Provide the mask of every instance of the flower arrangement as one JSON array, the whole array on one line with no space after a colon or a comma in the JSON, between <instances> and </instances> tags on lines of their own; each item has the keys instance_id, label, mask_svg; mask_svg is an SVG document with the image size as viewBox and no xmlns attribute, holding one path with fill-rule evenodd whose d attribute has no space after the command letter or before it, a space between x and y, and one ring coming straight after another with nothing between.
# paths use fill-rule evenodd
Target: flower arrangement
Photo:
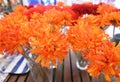
<instances>
[{"instance_id":1,"label":"flower arrangement","mask_svg":"<svg viewBox=\"0 0 120 82\"><path fill-rule=\"evenodd\" d=\"M120 75L119 77L120 69L120 44L115 45L115 42L113 42L109 41L112 39L108 34L107 35L103 29L107 26L112 25L116 27L120 26L120 13L119 9L115 8L114 6L103 3L97 4L88 3L78 4L74 4L71 6L67 6L60 2L56 5L48 5L46 6L39 4L35 6L28 6L30 7L22 6L20 5L15 8L14 12L9 13L9 15L4 15L6 16L1 19L0 20L0 52L2 55L5 51L6 52L10 55L14 54L19 53L23 54L24 57L28 58L26 54L25 53L25 49L34 55L37 55L37 58L35 60L36 64L40 62L43 67L48 67L49 69L50 60L55 67L56 65L56 60L60 61L62 63L63 59L67 57L68 51L68 50L72 49L76 54L76 52L80 52L82 53L82 57L89 61L89 65L87 69L87 71L90 75L94 77L98 77L99 76L101 72L103 72L106 80L107 82L111 82L110 77L114 76L116 77L116 81L120 82ZM64 31L66 26L70 27Z\"/></svg>"}]
</instances>

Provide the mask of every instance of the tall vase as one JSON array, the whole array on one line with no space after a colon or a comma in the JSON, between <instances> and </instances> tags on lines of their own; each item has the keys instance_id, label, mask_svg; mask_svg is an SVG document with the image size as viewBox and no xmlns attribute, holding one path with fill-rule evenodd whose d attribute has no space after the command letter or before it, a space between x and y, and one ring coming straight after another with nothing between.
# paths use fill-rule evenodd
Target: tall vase
<instances>
[{"instance_id":1,"label":"tall vase","mask_svg":"<svg viewBox=\"0 0 120 82\"><path fill-rule=\"evenodd\" d=\"M53 70L53 67L50 69L45 68L41 66L41 63L37 63L35 62L36 56L35 54L33 55L29 53L29 49L24 48L24 46L22 46L23 50L22 56L23 55L25 57L28 62L28 66L30 70L30 72L34 81L35 82L51 82L52 81L51 76L50 78L48 72L49 74L49 70ZM30 58L30 56L31 56L31 57Z\"/></svg>"},{"instance_id":2,"label":"tall vase","mask_svg":"<svg viewBox=\"0 0 120 82\"><path fill-rule=\"evenodd\" d=\"M34 81L35 82L50 82L47 75L45 71L41 65L42 64L38 64L31 59L28 59L28 64L30 71L31 74Z\"/></svg>"}]
</instances>

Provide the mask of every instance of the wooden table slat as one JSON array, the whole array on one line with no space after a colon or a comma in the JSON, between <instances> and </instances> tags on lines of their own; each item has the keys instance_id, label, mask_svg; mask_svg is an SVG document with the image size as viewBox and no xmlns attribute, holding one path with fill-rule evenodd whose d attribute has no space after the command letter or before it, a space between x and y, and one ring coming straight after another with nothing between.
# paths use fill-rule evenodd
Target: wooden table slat
<instances>
[{"instance_id":1,"label":"wooden table slat","mask_svg":"<svg viewBox=\"0 0 120 82\"><path fill-rule=\"evenodd\" d=\"M20 75L12 74L11 75L7 82L16 82L19 76Z\"/></svg>"},{"instance_id":2,"label":"wooden table slat","mask_svg":"<svg viewBox=\"0 0 120 82\"><path fill-rule=\"evenodd\" d=\"M17 81L18 82L25 82L28 76L28 72L27 74L20 75Z\"/></svg>"},{"instance_id":3,"label":"wooden table slat","mask_svg":"<svg viewBox=\"0 0 120 82\"><path fill-rule=\"evenodd\" d=\"M26 82L34 82L30 72L29 73L29 74L27 78Z\"/></svg>"},{"instance_id":4,"label":"wooden table slat","mask_svg":"<svg viewBox=\"0 0 120 82\"><path fill-rule=\"evenodd\" d=\"M82 70L81 73L82 82L90 82L90 78L88 74L85 70Z\"/></svg>"},{"instance_id":5,"label":"wooden table slat","mask_svg":"<svg viewBox=\"0 0 120 82\"><path fill-rule=\"evenodd\" d=\"M92 78L92 82L100 82L98 78Z\"/></svg>"},{"instance_id":6,"label":"wooden table slat","mask_svg":"<svg viewBox=\"0 0 120 82\"><path fill-rule=\"evenodd\" d=\"M72 51L70 55L69 53L69 57L64 59L64 63L61 65L59 62L57 68L55 69L50 69L52 70L45 68L45 70L43 67L43 71L44 69L46 73L48 77L50 82L105 82L104 76L101 76L100 74L99 78L90 78L89 74L84 70L78 70L76 64L76 58L74 54L73 53ZM23 74L17 75L13 74L9 74L5 80L3 81L6 82L34 82L30 72L26 73L28 74L21 75ZM43 77L39 77L39 82L41 82L41 78ZM104 78L101 78L102 77Z\"/></svg>"},{"instance_id":7,"label":"wooden table slat","mask_svg":"<svg viewBox=\"0 0 120 82\"><path fill-rule=\"evenodd\" d=\"M61 62L58 62L57 67L55 74L55 78L54 82L62 82L62 64L59 63Z\"/></svg>"},{"instance_id":8,"label":"wooden table slat","mask_svg":"<svg viewBox=\"0 0 120 82\"><path fill-rule=\"evenodd\" d=\"M72 62L71 60L71 62L72 66L71 64L72 68L72 72L73 82L81 82L80 78L79 71L76 66L76 60L75 53L74 55L72 51L69 53L71 53L70 55L71 57Z\"/></svg>"},{"instance_id":9,"label":"wooden table slat","mask_svg":"<svg viewBox=\"0 0 120 82\"><path fill-rule=\"evenodd\" d=\"M70 58L65 58L64 61L64 82L72 82L71 75L71 69L70 62ZM69 57L70 57L70 56L69 55Z\"/></svg>"},{"instance_id":10,"label":"wooden table slat","mask_svg":"<svg viewBox=\"0 0 120 82\"><path fill-rule=\"evenodd\" d=\"M9 74L4 81L5 82L7 82L11 76L10 74Z\"/></svg>"}]
</instances>

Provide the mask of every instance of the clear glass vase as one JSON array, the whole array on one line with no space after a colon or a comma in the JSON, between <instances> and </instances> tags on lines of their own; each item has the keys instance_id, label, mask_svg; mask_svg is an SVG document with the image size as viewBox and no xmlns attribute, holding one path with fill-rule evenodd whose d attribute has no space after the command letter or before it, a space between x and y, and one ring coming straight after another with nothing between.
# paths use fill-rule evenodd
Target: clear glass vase
<instances>
[{"instance_id":1,"label":"clear glass vase","mask_svg":"<svg viewBox=\"0 0 120 82\"><path fill-rule=\"evenodd\" d=\"M24 52L22 54L26 59L28 62L28 66L30 70L30 72L34 81L35 82L52 82L53 79L52 78L54 66L53 65L51 60L50 64L50 69L48 68L42 67L40 62L38 63L35 62L35 60L37 56L37 55L34 54L33 56L29 51L29 49L28 49L23 46L22 47Z\"/></svg>"},{"instance_id":2,"label":"clear glass vase","mask_svg":"<svg viewBox=\"0 0 120 82\"><path fill-rule=\"evenodd\" d=\"M41 65L42 64L39 64L35 62L31 59L28 59L28 64L30 71L31 74L34 81L35 82L50 82L46 73L44 69Z\"/></svg>"},{"instance_id":3,"label":"clear glass vase","mask_svg":"<svg viewBox=\"0 0 120 82\"><path fill-rule=\"evenodd\" d=\"M106 81L104 74L104 72L101 72L99 76L98 75L99 82L109 82L109 81ZM110 82L118 82L116 80L116 77L115 76L111 76L110 79Z\"/></svg>"},{"instance_id":4,"label":"clear glass vase","mask_svg":"<svg viewBox=\"0 0 120 82\"><path fill-rule=\"evenodd\" d=\"M81 52L77 52L76 55L76 65L78 69L82 70L86 70L88 66L88 61L82 57L82 53Z\"/></svg>"}]
</instances>

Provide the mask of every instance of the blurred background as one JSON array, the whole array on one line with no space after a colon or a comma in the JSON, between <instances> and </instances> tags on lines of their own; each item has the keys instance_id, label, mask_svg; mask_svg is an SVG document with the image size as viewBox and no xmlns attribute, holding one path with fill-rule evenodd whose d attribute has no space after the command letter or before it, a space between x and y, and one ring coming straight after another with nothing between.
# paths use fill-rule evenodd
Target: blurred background
<instances>
[{"instance_id":1,"label":"blurred background","mask_svg":"<svg viewBox=\"0 0 120 82\"><path fill-rule=\"evenodd\" d=\"M39 3L46 5L50 4L54 4L52 5L56 4L56 3L61 1L68 5L71 5L73 3L80 3L89 2L93 2L95 4L99 4L97 3L103 2L114 5L118 8L120 8L120 4L119 6L120 0L0 0L0 13L9 12L13 11L13 10L15 6L20 4L28 6L31 4L35 5Z\"/></svg>"}]
</instances>

